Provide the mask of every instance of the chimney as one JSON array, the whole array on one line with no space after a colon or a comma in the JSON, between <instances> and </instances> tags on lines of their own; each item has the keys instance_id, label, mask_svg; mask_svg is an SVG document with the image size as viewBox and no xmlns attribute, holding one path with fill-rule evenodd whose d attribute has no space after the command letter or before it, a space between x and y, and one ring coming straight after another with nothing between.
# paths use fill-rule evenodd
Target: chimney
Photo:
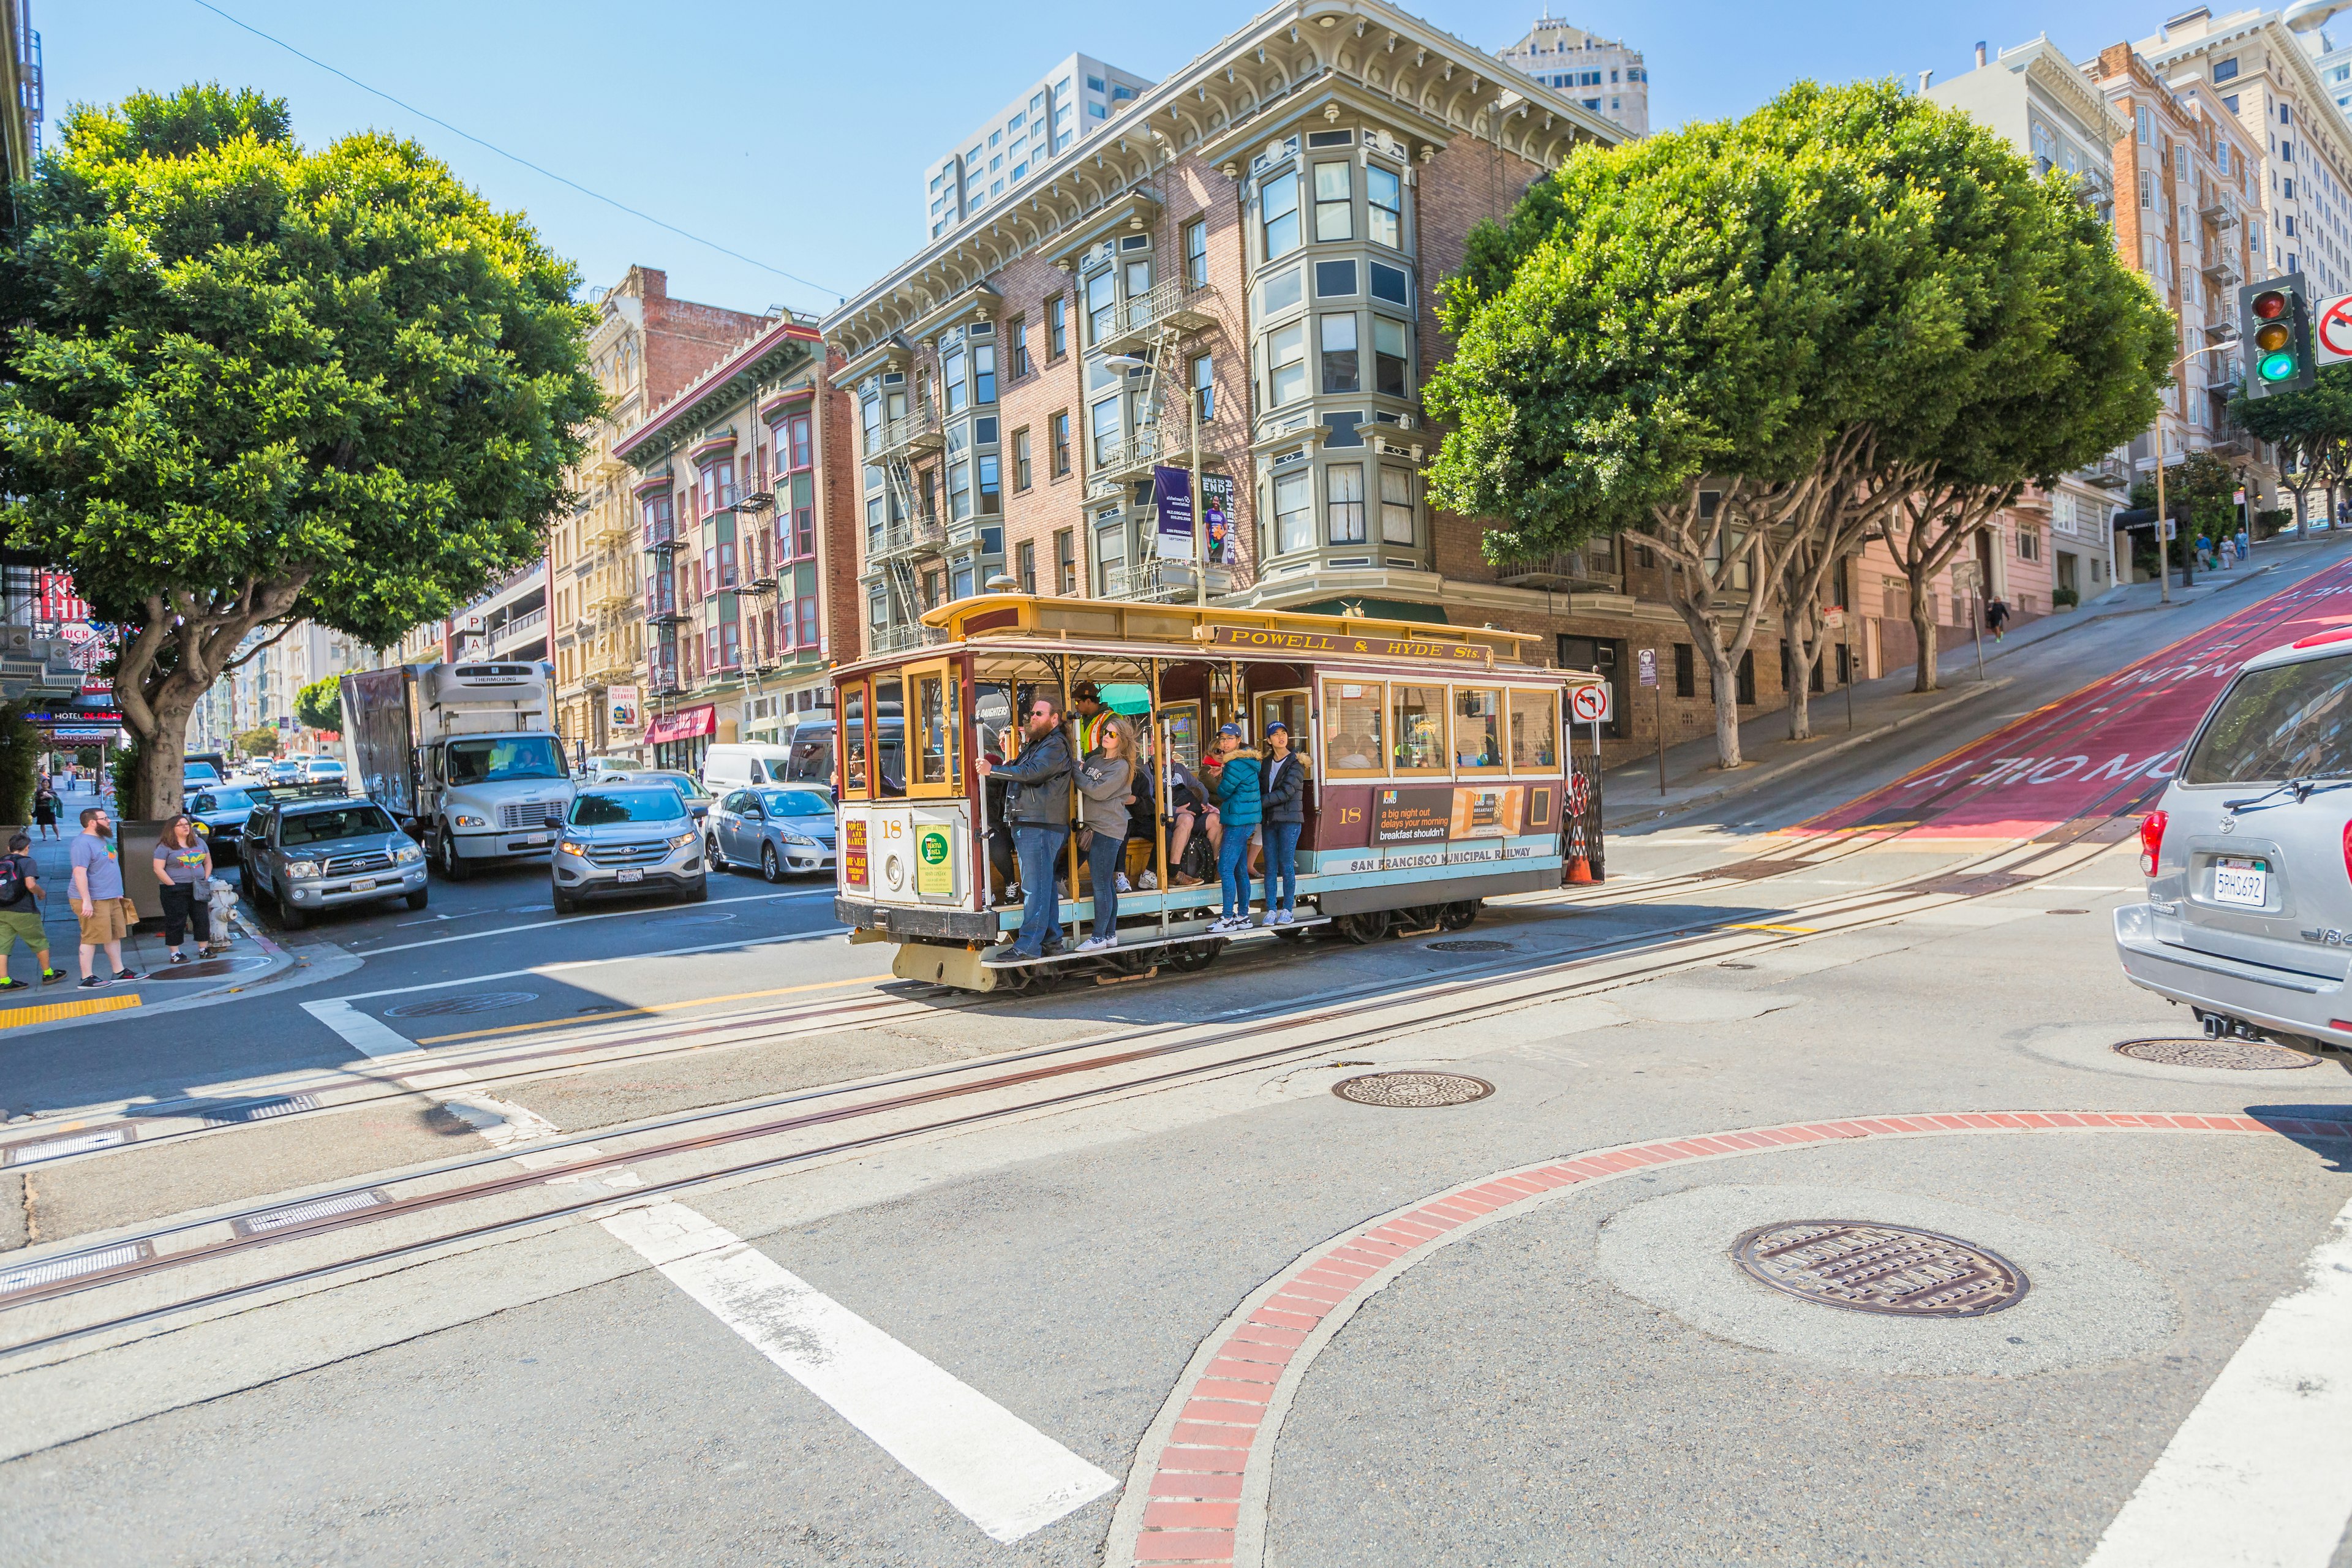
<instances>
[{"instance_id":1,"label":"chimney","mask_svg":"<svg viewBox=\"0 0 2352 1568\"><path fill-rule=\"evenodd\" d=\"M1983 68L1987 63L1987 42L1979 40L1975 46L1975 63L1978 68Z\"/></svg>"}]
</instances>

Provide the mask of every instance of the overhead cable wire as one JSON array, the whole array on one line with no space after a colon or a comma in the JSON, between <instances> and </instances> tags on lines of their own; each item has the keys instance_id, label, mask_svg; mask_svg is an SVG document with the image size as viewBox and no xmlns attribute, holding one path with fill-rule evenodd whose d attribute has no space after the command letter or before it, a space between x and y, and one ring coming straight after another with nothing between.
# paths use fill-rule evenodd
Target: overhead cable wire
<instances>
[{"instance_id":1,"label":"overhead cable wire","mask_svg":"<svg viewBox=\"0 0 2352 1568\"><path fill-rule=\"evenodd\" d=\"M838 300L842 293L762 261L650 215L487 141L362 80L278 37L242 20L206 0L191 1L239 28L378 98L511 162L628 215L729 257Z\"/></svg>"}]
</instances>

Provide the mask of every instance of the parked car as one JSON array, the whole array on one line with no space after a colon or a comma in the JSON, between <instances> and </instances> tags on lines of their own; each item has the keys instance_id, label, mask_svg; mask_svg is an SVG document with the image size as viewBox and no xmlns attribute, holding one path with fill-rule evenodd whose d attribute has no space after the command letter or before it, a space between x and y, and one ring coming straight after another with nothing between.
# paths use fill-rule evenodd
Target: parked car
<instances>
[{"instance_id":1,"label":"parked car","mask_svg":"<svg viewBox=\"0 0 2352 1568\"><path fill-rule=\"evenodd\" d=\"M581 790L567 808L552 860L552 900L558 915L572 913L583 900L660 891L681 895L689 902L707 899L707 868L694 821L683 795L666 784L648 784L639 774L625 781L592 784Z\"/></svg>"},{"instance_id":2,"label":"parked car","mask_svg":"<svg viewBox=\"0 0 2352 1568\"><path fill-rule=\"evenodd\" d=\"M715 795L722 795L734 787L784 782L790 777L791 747L783 744L754 742L728 742L710 745L703 756L700 772L702 784Z\"/></svg>"},{"instance_id":3,"label":"parked car","mask_svg":"<svg viewBox=\"0 0 2352 1568\"><path fill-rule=\"evenodd\" d=\"M300 764L291 758L272 760L267 765L268 782L278 784L289 784L300 782Z\"/></svg>"},{"instance_id":4,"label":"parked car","mask_svg":"<svg viewBox=\"0 0 2352 1568\"><path fill-rule=\"evenodd\" d=\"M2347 946L2352 946L2352 630L2320 633L2251 659L2207 715L2139 836L2148 900L2116 911L2115 936L2125 973L2135 984L2191 1007L2208 1036L2263 1037L2306 1048L2324 1044L2352 1047L2352 1002L2347 1002Z\"/></svg>"},{"instance_id":5,"label":"parked car","mask_svg":"<svg viewBox=\"0 0 2352 1568\"><path fill-rule=\"evenodd\" d=\"M408 909L423 910L428 901L424 850L375 803L337 796L268 801L255 807L245 821L240 847L244 897L257 908L267 902L285 929L300 930L313 914L331 909L404 896Z\"/></svg>"},{"instance_id":6,"label":"parked car","mask_svg":"<svg viewBox=\"0 0 2352 1568\"><path fill-rule=\"evenodd\" d=\"M216 863L240 859L243 827L257 803L250 789L233 784L222 784L191 791L184 807L210 843Z\"/></svg>"},{"instance_id":7,"label":"parked car","mask_svg":"<svg viewBox=\"0 0 2352 1568\"><path fill-rule=\"evenodd\" d=\"M331 782L343 781L347 775L346 765L339 759L323 756L314 756L304 760L301 765L300 778L307 783Z\"/></svg>"},{"instance_id":8,"label":"parked car","mask_svg":"<svg viewBox=\"0 0 2352 1568\"><path fill-rule=\"evenodd\" d=\"M835 805L828 790L801 787L732 790L720 798L705 818L705 854L713 870L756 864L767 880L776 882L785 874L832 870L835 846Z\"/></svg>"},{"instance_id":9,"label":"parked car","mask_svg":"<svg viewBox=\"0 0 2352 1568\"><path fill-rule=\"evenodd\" d=\"M212 761L206 758L191 756L184 759L184 789L194 789L223 782L223 775L219 767Z\"/></svg>"},{"instance_id":10,"label":"parked car","mask_svg":"<svg viewBox=\"0 0 2352 1568\"><path fill-rule=\"evenodd\" d=\"M685 800L697 822L702 822L715 797L690 774L682 772L664 770L649 770L635 773L609 782L646 783L656 782L667 784L677 791Z\"/></svg>"}]
</instances>

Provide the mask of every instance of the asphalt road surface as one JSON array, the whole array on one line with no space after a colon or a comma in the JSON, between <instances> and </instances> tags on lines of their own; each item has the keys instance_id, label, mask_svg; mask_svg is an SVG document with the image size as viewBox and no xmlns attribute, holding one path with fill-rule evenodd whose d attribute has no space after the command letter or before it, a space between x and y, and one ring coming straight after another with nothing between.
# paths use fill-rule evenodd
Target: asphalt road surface
<instances>
[{"instance_id":1,"label":"asphalt road surface","mask_svg":"<svg viewBox=\"0 0 2352 1568\"><path fill-rule=\"evenodd\" d=\"M0 1045L8 1100L55 1113L5 1131L16 1142L132 1127L126 1141L10 1164L17 1251L0 1254L0 1537L9 1562L1013 1563L2350 1563L2352 1385L2347 1058L2200 1050L2177 1011L2119 978L2106 911L2139 896L2124 790L2026 797L2002 757L2154 752L2193 723L2216 682L2143 681L2128 721L2107 676L2246 656L2242 626L2310 613L2343 573L2315 551L2247 590L2019 649L1999 702L1612 845L1607 885L1494 902L1475 927L1371 945L1245 943L1202 973L1011 999L961 997L887 981L886 948L843 942L823 889L714 881L711 903L555 923L532 872L436 889L428 924L397 913L321 926L310 984L169 1017L63 1029Z\"/></svg>"}]
</instances>

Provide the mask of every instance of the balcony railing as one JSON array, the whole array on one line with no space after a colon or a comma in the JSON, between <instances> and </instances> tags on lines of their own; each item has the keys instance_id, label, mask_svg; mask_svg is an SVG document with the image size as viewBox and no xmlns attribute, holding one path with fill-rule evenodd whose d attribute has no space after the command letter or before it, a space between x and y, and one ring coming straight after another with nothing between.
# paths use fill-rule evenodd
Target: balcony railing
<instances>
[{"instance_id":1,"label":"balcony railing","mask_svg":"<svg viewBox=\"0 0 2352 1568\"><path fill-rule=\"evenodd\" d=\"M1118 308L1112 329L1097 339L1095 346L1105 353L1127 353L1141 347L1163 328L1183 333L1199 330L1213 323L1214 290L1179 277L1165 279L1140 296L1131 297Z\"/></svg>"},{"instance_id":2,"label":"balcony railing","mask_svg":"<svg viewBox=\"0 0 2352 1568\"><path fill-rule=\"evenodd\" d=\"M943 445L943 440L938 409L926 401L900 417L884 421L880 427L877 449L869 456L877 459L898 454L924 451Z\"/></svg>"},{"instance_id":3,"label":"balcony railing","mask_svg":"<svg viewBox=\"0 0 2352 1568\"><path fill-rule=\"evenodd\" d=\"M866 652L871 655L888 654L920 647L938 639L940 634L932 628L913 623L896 623L884 626L868 626Z\"/></svg>"},{"instance_id":4,"label":"balcony railing","mask_svg":"<svg viewBox=\"0 0 2352 1568\"><path fill-rule=\"evenodd\" d=\"M677 544L675 522L664 522L647 526L645 534L644 548L648 551L664 551L674 550Z\"/></svg>"},{"instance_id":5,"label":"balcony railing","mask_svg":"<svg viewBox=\"0 0 2352 1568\"><path fill-rule=\"evenodd\" d=\"M2219 287L2228 288L2236 286L2242 279L2233 258L2222 252L2211 252L2205 256L2202 265L2202 272Z\"/></svg>"},{"instance_id":6,"label":"balcony railing","mask_svg":"<svg viewBox=\"0 0 2352 1568\"><path fill-rule=\"evenodd\" d=\"M2130 478L2128 466L2125 458L2116 454L2111 453L2083 468L2081 474L2091 483L2109 488L2123 488L2128 485Z\"/></svg>"},{"instance_id":7,"label":"balcony railing","mask_svg":"<svg viewBox=\"0 0 2352 1568\"><path fill-rule=\"evenodd\" d=\"M1096 447L1097 458L1087 475L1087 495L1096 500L1146 476L1160 458L1161 444L1157 426L1149 426L1128 437Z\"/></svg>"},{"instance_id":8,"label":"balcony railing","mask_svg":"<svg viewBox=\"0 0 2352 1568\"><path fill-rule=\"evenodd\" d=\"M1121 565L1108 572L1103 592L1106 597L1129 601L1161 603L1189 603L1196 597L1194 569L1190 562L1153 560ZM1234 574L1225 567L1212 565L1207 570L1207 592L1211 598L1231 593L1234 587Z\"/></svg>"},{"instance_id":9,"label":"balcony railing","mask_svg":"<svg viewBox=\"0 0 2352 1568\"><path fill-rule=\"evenodd\" d=\"M877 539L870 539L867 552L868 563L877 564L890 560L910 558L943 552L944 531L937 516L926 515L897 521L887 525Z\"/></svg>"},{"instance_id":10,"label":"balcony railing","mask_svg":"<svg viewBox=\"0 0 2352 1568\"><path fill-rule=\"evenodd\" d=\"M541 606L525 615L510 619L489 633L494 644L504 639L522 635L544 625L548 618L546 608Z\"/></svg>"},{"instance_id":11,"label":"balcony railing","mask_svg":"<svg viewBox=\"0 0 2352 1568\"><path fill-rule=\"evenodd\" d=\"M1622 593L1622 578L1619 574L1595 569L1588 558L1579 551L1563 551L1497 565L1496 581L1502 585L1566 589L1612 593Z\"/></svg>"}]
</instances>

